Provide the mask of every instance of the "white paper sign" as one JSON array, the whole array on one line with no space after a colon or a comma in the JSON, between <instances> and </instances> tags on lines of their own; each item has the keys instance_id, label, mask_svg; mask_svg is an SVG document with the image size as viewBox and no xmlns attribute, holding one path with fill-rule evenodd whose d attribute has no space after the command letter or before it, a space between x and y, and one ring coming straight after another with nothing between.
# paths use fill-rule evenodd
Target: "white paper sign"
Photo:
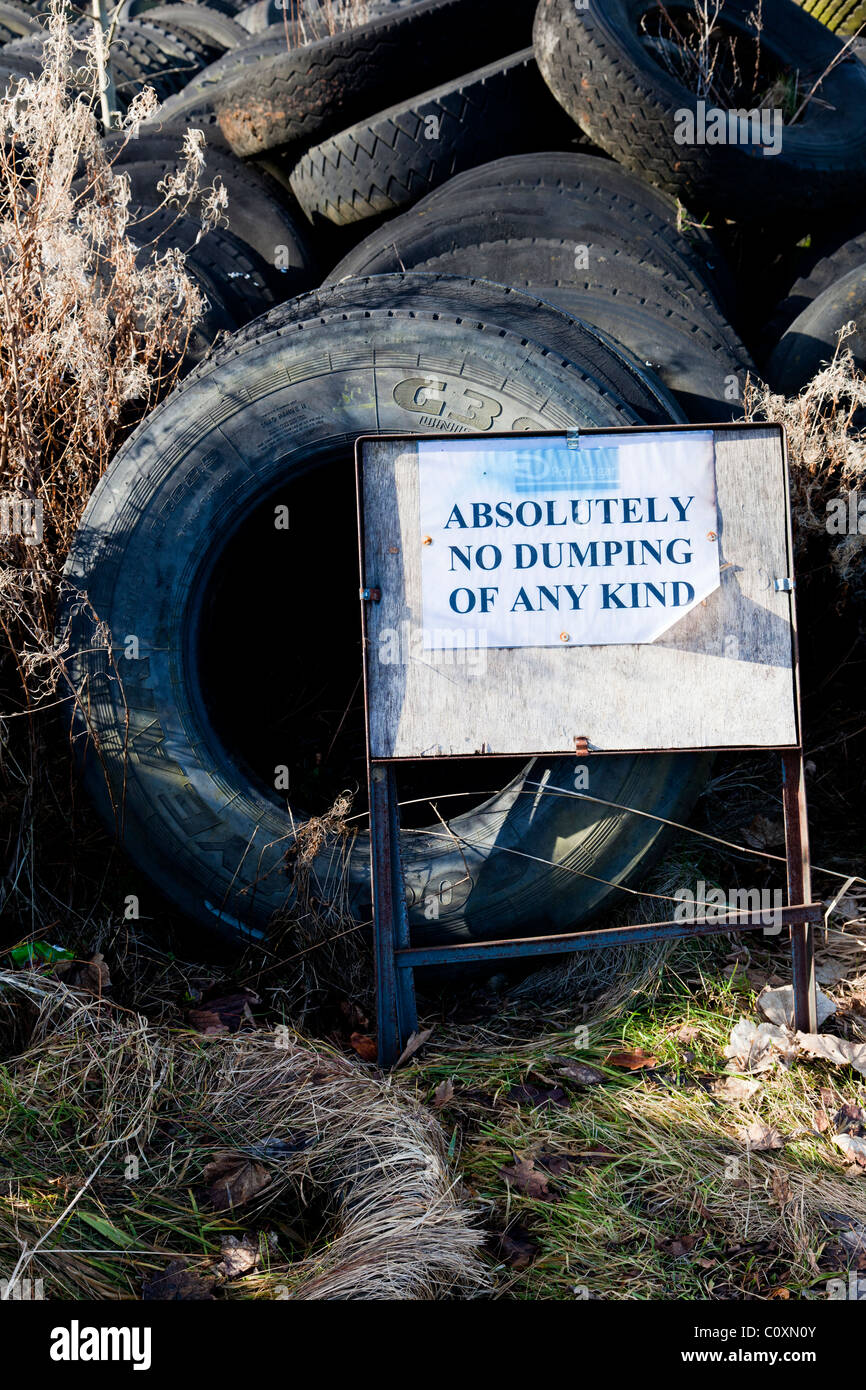
<instances>
[{"instance_id":1,"label":"white paper sign","mask_svg":"<svg viewBox=\"0 0 866 1390\"><path fill-rule=\"evenodd\" d=\"M712 431L692 431L667 435L593 436L571 440L465 439L418 441L423 645L430 650L470 645L500 648L651 643L719 586L718 516Z\"/></svg>"}]
</instances>

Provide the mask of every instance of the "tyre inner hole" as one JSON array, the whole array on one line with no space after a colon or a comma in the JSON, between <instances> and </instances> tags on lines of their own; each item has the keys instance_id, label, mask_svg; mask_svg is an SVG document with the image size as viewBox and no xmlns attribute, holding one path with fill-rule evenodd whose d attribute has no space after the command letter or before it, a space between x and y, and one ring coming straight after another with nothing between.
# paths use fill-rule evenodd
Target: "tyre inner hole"
<instances>
[{"instance_id":1,"label":"tyre inner hole","mask_svg":"<svg viewBox=\"0 0 866 1390\"><path fill-rule=\"evenodd\" d=\"M639 31L642 45L659 67L708 104L725 109L755 108L780 109L786 122L791 121L806 93L793 70L774 55L755 26L747 32L725 21L723 13L705 23L700 10L693 7L661 4L660 0L640 16Z\"/></svg>"},{"instance_id":2,"label":"tyre inner hole","mask_svg":"<svg viewBox=\"0 0 866 1390\"><path fill-rule=\"evenodd\" d=\"M198 623L197 659L200 690L214 733L238 763L278 805L289 803L295 816L324 814L343 790L353 792L352 814L367 811L357 529L353 461L342 459L325 463L285 484L252 511L225 545L208 580ZM463 814L488 799L492 788L504 787L527 762L522 759L473 759L404 765L397 770L400 802L423 798L418 804L401 806L401 822L408 827L436 826L438 816L427 798L434 799L444 820ZM275 526L275 508L288 507L288 530ZM278 768L288 768L288 791L275 787ZM448 799L449 792L471 793Z\"/></svg>"}]
</instances>

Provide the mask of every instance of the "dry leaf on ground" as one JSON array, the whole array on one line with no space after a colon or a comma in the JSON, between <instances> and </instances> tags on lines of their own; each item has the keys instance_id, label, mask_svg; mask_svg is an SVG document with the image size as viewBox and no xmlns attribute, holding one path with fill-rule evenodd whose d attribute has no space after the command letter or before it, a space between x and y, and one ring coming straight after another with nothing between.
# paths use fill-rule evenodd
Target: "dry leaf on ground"
<instances>
[{"instance_id":1,"label":"dry leaf on ground","mask_svg":"<svg viewBox=\"0 0 866 1390\"><path fill-rule=\"evenodd\" d=\"M866 1138L858 1137L847 1134L838 1134L833 1137L833 1141L843 1152L848 1160L862 1169L866 1169Z\"/></svg>"},{"instance_id":2,"label":"dry leaf on ground","mask_svg":"<svg viewBox=\"0 0 866 1390\"><path fill-rule=\"evenodd\" d=\"M557 1068L558 1075L581 1086L590 1086L603 1083L605 1079L604 1073L598 1069L585 1063L575 1062L567 1062Z\"/></svg>"},{"instance_id":3,"label":"dry leaf on ground","mask_svg":"<svg viewBox=\"0 0 866 1390\"><path fill-rule=\"evenodd\" d=\"M412 1033L403 1051L395 1064L395 1068L400 1067L419 1051L429 1039L434 1031L432 1027L417 1031Z\"/></svg>"},{"instance_id":4,"label":"dry leaf on ground","mask_svg":"<svg viewBox=\"0 0 866 1390\"><path fill-rule=\"evenodd\" d=\"M442 1081L436 1088L434 1095L433 1103L435 1108L441 1108L447 1105L453 1099L455 1092L453 1081L449 1078Z\"/></svg>"},{"instance_id":5,"label":"dry leaf on ground","mask_svg":"<svg viewBox=\"0 0 866 1390\"><path fill-rule=\"evenodd\" d=\"M739 1130L738 1136L752 1151L759 1152L771 1151L780 1149L784 1146L785 1140L775 1126L768 1126L758 1120Z\"/></svg>"},{"instance_id":6,"label":"dry leaf on ground","mask_svg":"<svg viewBox=\"0 0 866 1390\"><path fill-rule=\"evenodd\" d=\"M245 989L235 993L209 1000L190 1010L188 1016L190 1024L198 1031L206 1035L217 1035L234 1033L238 1031L243 1021L254 1022L251 1005L262 1001L252 990Z\"/></svg>"},{"instance_id":7,"label":"dry leaf on ground","mask_svg":"<svg viewBox=\"0 0 866 1390\"><path fill-rule=\"evenodd\" d=\"M203 1176L207 1187L208 1198L215 1209L224 1210L242 1205L253 1198L271 1182L271 1174L266 1167L242 1153L227 1151L216 1154L213 1161L206 1165Z\"/></svg>"},{"instance_id":8,"label":"dry leaf on ground","mask_svg":"<svg viewBox=\"0 0 866 1390\"><path fill-rule=\"evenodd\" d=\"M112 987L109 971L102 954L98 952L88 961L71 960L57 962L54 968L56 975L70 988L79 989L98 997L110 991Z\"/></svg>"},{"instance_id":9,"label":"dry leaf on ground","mask_svg":"<svg viewBox=\"0 0 866 1390\"><path fill-rule=\"evenodd\" d=\"M777 1061L790 1062L797 1054L797 1046L792 1034L788 1030L771 1023L757 1023L742 1016L731 1032L728 1046L724 1050L724 1056L729 1059L729 1070L745 1071L754 1074L763 1072L776 1065Z\"/></svg>"},{"instance_id":10,"label":"dry leaf on ground","mask_svg":"<svg viewBox=\"0 0 866 1390\"><path fill-rule=\"evenodd\" d=\"M544 1106L556 1106L562 1108L568 1108L570 1101L569 1096L561 1086L543 1086L527 1082L512 1087L508 1093L508 1100L518 1105L534 1109Z\"/></svg>"},{"instance_id":11,"label":"dry leaf on ground","mask_svg":"<svg viewBox=\"0 0 866 1390\"><path fill-rule=\"evenodd\" d=\"M377 1040L369 1035L353 1032L349 1039L351 1047L363 1061L375 1063L378 1056Z\"/></svg>"},{"instance_id":12,"label":"dry leaf on ground","mask_svg":"<svg viewBox=\"0 0 866 1390\"><path fill-rule=\"evenodd\" d=\"M258 1242L248 1235L239 1240L235 1235L221 1237L222 1259L216 1267L216 1273L228 1280L238 1278L254 1270L259 1262L260 1254Z\"/></svg>"},{"instance_id":13,"label":"dry leaf on ground","mask_svg":"<svg viewBox=\"0 0 866 1390\"><path fill-rule=\"evenodd\" d=\"M548 1175L537 1168L534 1159L516 1159L514 1164L501 1167L499 1171L509 1186L530 1198L546 1201L556 1201L556 1196L550 1189Z\"/></svg>"},{"instance_id":14,"label":"dry leaf on ground","mask_svg":"<svg viewBox=\"0 0 866 1390\"><path fill-rule=\"evenodd\" d=\"M861 1074L866 1076L866 1043L857 1043L838 1038L832 1035L796 1033L796 1041L802 1050L810 1057L827 1060L842 1065L850 1065Z\"/></svg>"},{"instance_id":15,"label":"dry leaf on ground","mask_svg":"<svg viewBox=\"0 0 866 1390\"><path fill-rule=\"evenodd\" d=\"M724 1078L717 1078L710 1087L710 1092L715 1098L726 1101L735 1102L747 1101L756 1095L762 1088L760 1082L727 1074Z\"/></svg>"},{"instance_id":16,"label":"dry leaf on ground","mask_svg":"<svg viewBox=\"0 0 866 1390\"><path fill-rule=\"evenodd\" d=\"M212 1300L214 1296L212 1291L216 1279L210 1276L201 1276L189 1269L184 1260L173 1260L164 1271L142 1282L142 1300L147 1301L193 1301Z\"/></svg>"},{"instance_id":17,"label":"dry leaf on ground","mask_svg":"<svg viewBox=\"0 0 866 1390\"><path fill-rule=\"evenodd\" d=\"M758 1009L768 1021L780 1027L793 1028L794 1020L793 988L790 984L776 989L764 988L756 1001ZM817 1022L819 1029L825 1020L836 1012L836 1003L819 988L816 992L816 1004Z\"/></svg>"},{"instance_id":18,"label":"dry leaf on ground","mask_svg":"<svg viewBox=\"0 0 866 1390\"><path fill-rule=\"evenodd\" d=\"M604 1060L607 1065L631 1071L652 1068L658 1066L658 1058L639 1049L634 1049L609 1053Z\"/></svg>"},{"instance_id":19,"label":"dry leaf on ground","mask_svg":"<svg viewBox=\"0 0 866 1390\"><path fill-rule=\"evenodd\" d=\"M756 815L748 827L741 827L741 833L744 840L750 847L761 850L782 846L785 842L784 822L760 815Z\"/></svg>"}]
</instances>

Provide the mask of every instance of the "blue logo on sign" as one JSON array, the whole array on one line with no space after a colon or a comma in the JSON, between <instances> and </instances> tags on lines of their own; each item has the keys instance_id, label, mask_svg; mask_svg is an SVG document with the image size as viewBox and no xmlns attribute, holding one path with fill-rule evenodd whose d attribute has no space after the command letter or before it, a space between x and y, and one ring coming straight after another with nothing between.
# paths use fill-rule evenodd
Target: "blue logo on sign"
<instances>
[{"instance_id":1,"label":"blue logo on sign","mask_svg":"<svg viewBox=\"0 0 866 1390\"><path fill-rule=\"evenodd\" d=\"M559 447L528 450L513 457L514 471L514 489L516 493L536 493L540 487L550 492L591 493L615 491L619 485L619 452L617 448L581 448L575 450Z\"/></svg>"}]
</instances>

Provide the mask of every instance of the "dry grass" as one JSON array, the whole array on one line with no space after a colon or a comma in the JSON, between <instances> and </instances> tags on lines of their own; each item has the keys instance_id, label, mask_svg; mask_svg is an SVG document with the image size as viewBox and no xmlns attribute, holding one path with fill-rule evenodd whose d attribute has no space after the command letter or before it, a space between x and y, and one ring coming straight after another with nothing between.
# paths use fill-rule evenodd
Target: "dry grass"
<instances>
[{"instance_id":1,"label":"dry grass","mask_svg":"<svg viewBox=\"0 0 866 1390\"><path fill-rule=\"evenodd\" d=\"M99 138L97 69L93 37L73 41L61 0L52 0L41 75L13 83L0 100L0 505L0 679L4 698L0 742L6 883L0 907L11 892L34 927L56 915L56 902L39 907L37 849L39 827L56 813L68 820L63 790L46 754L36 711L68 698L62 638L55 642L53 625L64 559L85 505L122 439L175 381L190 334L204 305L179 251L147 247L147 221L132 222L128 179L116 172ZM222 217L225 189L201 187L204 159L202 133L189 131L178 152L178 170L163 183L163 202L185 215L194 201L203 208L202 230ZM131 105L123 122L127 142L154 107L153 92L144 91Z\"/></svg>"},{"instance_id":2,"label":"dry grass","mask_svg":"<svg viewBox=\"0 0 866 1390\"><path fill-rule=\"evenodd\" d=\"M574 1035L574 1012L561 1007L530 1035L506 1004L486 1027L440 1030L426 1056L399 1075L399 1083L436 1106L453 1129L463 1172L485 1210L495 1297L515 1299L678 1299L827 1298L828 1280L845 1276L855 1257L846 1223L866 1233L866 1180L861 1169L848 1166L833 1139L837 1111L866 1103L864 1080L847 1069L799 1061L762 1074L752 1096L725 1099L715 1087L728 1076L723 1050L733 1025L741 1015L755 1016L755 990L768 970L789 974L783 948L756 949L752 959L707 940L692 942L667 961L648 992L635 996L615 1015L606 1009L588 1014L588 1036ZM844 989L836 1031L856 1037L866 1000L861 922L831 931L828 949L837 958L849 948L858 965ZM780 1131L782 1147L762 1152L746 1141L743 1130L754 1124ZM639 1049L652 1060L648 1069L630 1073L610 1056ZM568 1076L575 1062L596 1068L599 1081L583 1085Z\"/></svg>"},{"instance_id":3,"label":"dry grass","mask_svg":"<svg viewBox=\"0 0 866 1390\"><path fill-rule=\"evenodd\" d=\"M292 48L363 25L371 19L371 10L367 0L283 0L283 18L288 45Z\"/></svg>"},{"instance_id":4,"label":"dry grass","mask_svg":"<svg viewBox=\"0 0 866 1390\"><path fill-rule=\"evenodd\" d=\"M476 1252L481 1238L449 1172L441 1130L432 1115L346 1059L304 1046L287 1028L217 1038L162 1028L107 1003L84 999L50 978L25 971L0 979L3 992L31 1014L31 1046L3 1069L2 1148L8 1165L0 1198L0 1245L5 1275L44 1279L46 1297L130 1297L177 1261L186 1274L227 1296L302 1299L427 1299L477 1289L485 1282ZM235 1279L220 1271L229 1237L243 1237L256 1254L254 1268ZM228 1153L232 1175L222 1187L207 1166ZM221 1211L220 1191L229 1191L235 1204Z\"/></svg>"},{"instance_id":5,"label":"dry grass","mask_svg":"<svg viewBox=\"0 0 866 1390\"><path fill-rule=\"evenodd\" d=\"M866 536L850 533L837 540L827 532L828 503L855 490L866 495L866 378L857 368L844 342L852 330L850 325L840 335L832 360L805 386L796 399L775 395L761 383L748 382L744 406L745 419L778 423L785 429L788 443L793 512L801 555L804 559L815 542L828 553L842 586L863 597L866 592Z\"/></svg>"}]
</instances>

